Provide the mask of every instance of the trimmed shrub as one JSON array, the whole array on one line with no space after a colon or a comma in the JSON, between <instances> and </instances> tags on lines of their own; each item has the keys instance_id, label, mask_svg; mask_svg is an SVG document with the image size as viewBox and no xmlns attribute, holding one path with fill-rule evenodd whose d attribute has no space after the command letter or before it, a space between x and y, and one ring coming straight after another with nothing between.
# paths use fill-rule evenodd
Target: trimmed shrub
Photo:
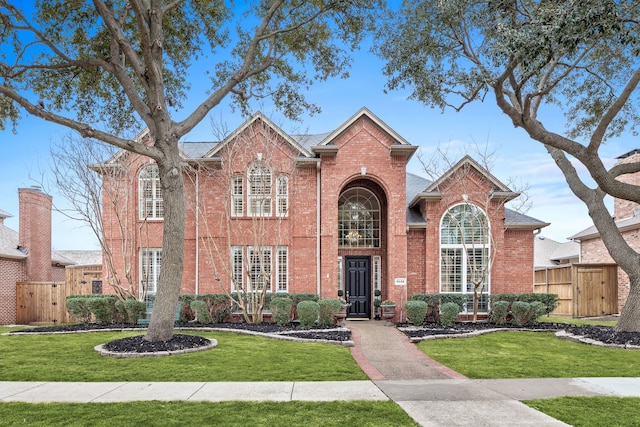
<instances>
[{"instance_id":1,"label":"trimmed shrub","mask_svg":"<svg viewBox=\"0 0 640 427\"><path fill-rule=\"evenodd\" d=\"M441 324L447 326L451 325L455 320L460 312L460 308L457 303L451 302L443 303L440 308L441 312L440 321Z\"/></svg>"},{"instance_id":2,"label":"trimmed shrub","mask_svg":"<svg viewBox=\"0 0 640 427\"><path fill-rule=\"evenodd\" d=\"M137 323L138 319L144 318L146 311L146 305L144 301L140 301L133 299L129 299L124 301L124 307L127 314L127 321L133 324Z\"/></svg>"},{"instance_id":3,"label":"trimmed shrub","mask_svg":"<svg viewBox=\"0 0 640 427\"><path fill-rule=\"evenodd\" d=\"M440 322L440 306L449 302L455 303L459 307L459 311L462 311L466 302L466 298L464 295L447 293L443 293L439 294L414 294L411 296L411 300L425 301L428 305L427 315L426 316L425 321L430 322Z\"/></svg>"},{"instance_id":4,"label":"trimmed shrub","mask_svg":"<svg viewBox=\"0 0 640 427\"><path fill-rule=\"evenodd\" d=\"M534 301L530 303L530 310L528 318L528 324L533 324L538 323L539 318L546 314L546 308L545 304L539 301Z\"/></svg>"},{"instance_id":5,"label":"trimmed shrub","mask_svg":"<svg viewBox=\"0 0 640 427\"><path fill-rule=\"evenodd\" d=\"M529 294L494 294L490 296L492 304L498 301L507 301L511 303L517 301L521 301L531 303L535 301L539 301L545 305L545 314L549 314L559 306L559 296L555 294L527 293Z\"/></svg>"},{"instance_id":6,"label":"trimmed shrub","mask_svg":"<svg viewBox=\"0 0 640 427\"><path fill-rule=\"evenodd\" d=\"M509 312L509 308L510 304L508 301L497 301L492 304L490 313L489 318L490 322L501 325L507 324L507 316Z\"/></svg>"},{"instance_id":7,"label":"trimmed shrub","mask_svg":"<svg viewBox=\"0 0 640 427\"><path fill-rule=\"evenodd\" d=\"M423 301L413 300L404 302L404 307L406 312L407 320L414 325L418 326L423 324L425 320L428 310L428 306L427 302Z\"/></svg>"},{"instance_id":8,"label":"trimmed shrub","mask_svg":"<svg viewBox=\"0 0 640 427\"><path fill-rule=\"evenodd\" d=\"M107 324L116 323L116 315L118 312L116 308L116 301L119 299L114 295L92 295L87 301L87 306L91 311L94 317L96 323L103 324Z\"/></svg>"},{"instance_id":9,"label":"trimmed shrub","mask_svg":"<svg viewBox=\"0 0 640 427\"><path fill-rule=\"evenodd\" d=\"M201 300L195 300L190 302L190 309L194 312L195 316L195 322L205 324L211 323L210 314L206 302Z\"/></svg>"},{"instance_id":10,"label":"trimmed shrub","mask_svg":"<svg viewBox=\"0 0 640 427\"><path fill-rule=\"evenodd\" d=\"M84 323L88 323L91 319L91 311L87 305L87 296L83 295L70 295L66 297L66 308L70 316L74 319L80 321Z\"/></svg>"},{"instance_id":11,"label":"trimmed shrub","mask_svg":"<svg viewBox=\"0 0 640 427\"><path fill-rule=\"evenodd\" d=\"M513 317L512 322L514 325L521 326L528 322L530 309L531 308L529 303L522 301L514 301L511 305L511 312Z\"/></svg>"},{"instance_id":12,"label":"trimmed shrub","mask_svg":"<svg viewBox=\"0 0 640 427\"><path fill-rule=\"evenodd\" d=\"M289 323L291 318L291 309L293 302L293 300L289 298L280 297L272 299L269 306L271 311L273 320L276 324L281 325L285 325Z\"/></svg>"},{"instance_id":13,"label":"trimmed shrub","mask_svg":"<svg viewBox=\"0 0 640 427\"><path fill-rule=\"evenodd\" d=\"M319 325L324 326L328 326L334 324L335 318L342 307L342 302L338 299L323 299L318 302L319 310Z\"/></svg>"},{"instance_id":14,"label":"trimmed shrub","mask_svg":"<svg viewBox=\"0 0 640 427\"><path fill-rule=\"evenodd\" d=\"M297 304L297 310L301 328L308 329L312 327L314 323L318 320L320 310L319 302L309 300L305 300L301 301Z\"/></svg>"}]
</instances>

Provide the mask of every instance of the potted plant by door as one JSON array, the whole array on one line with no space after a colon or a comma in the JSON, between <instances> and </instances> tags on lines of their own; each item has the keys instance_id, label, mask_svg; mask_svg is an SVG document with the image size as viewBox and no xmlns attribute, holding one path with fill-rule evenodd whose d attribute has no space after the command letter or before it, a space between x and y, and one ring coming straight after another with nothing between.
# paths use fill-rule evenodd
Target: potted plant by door
<instances>
[{"instance_id":1,"label":"potted plant by door","mask_svg":"<svg viewBox=\"0 0 640 427\"><path fill-rule=\"evenodd\" d=\"M347 315L347 311L350 304L343 297L344 293L342 289L338 289L338 297L342 304L341 308L336 316L336 323L339 325L343 325L343 320L346 319Z\"/></svg>"},{"instance_id":2,"label":"potted plant by door","mask_svg":"<svg viewBox=\"0 0 640 427\"><path fill-rule=\"evenodd\" d=\"M380 304L381 310L381 314L382 318L386 320L385 326L393 326L392 320L395 316L395 311L396 305L394 301L389 300L385 300Z\"/></svg>"}]
</instances>

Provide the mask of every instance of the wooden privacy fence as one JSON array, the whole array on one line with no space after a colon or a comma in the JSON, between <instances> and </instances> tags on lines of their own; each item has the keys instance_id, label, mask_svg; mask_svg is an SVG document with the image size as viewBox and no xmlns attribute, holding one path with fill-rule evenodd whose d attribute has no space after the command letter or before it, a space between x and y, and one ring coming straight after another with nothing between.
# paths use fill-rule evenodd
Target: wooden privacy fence
<instances>
[{"instance_id":1,"label":"wooden privacy fence","mask_svg":"<svg viewBox=\"0 0 640 427\"><path fill-rule=\"evenodd\" d=\"M97 284L101 275L100 266L84 266L80 267L66 267L66 282L16 282L16 323L21 324L45 324L66 323L72 321L66 310L66 296L73 295L97 293Z\"/></svg>"},{"instance_id":2,"label":"wooden privacy fence","mask_svg":"<svg viewBox=\"0 0 640 427\"><path fill-rule=\"evenodd\" d=\"M618 312L618 297L617 264L568 264L537 269L534 274L534 293L558 294L560 302L559 306L552 314L563 316L578 317L590 317L614 314Z\"/></svg>"}]
</instances>

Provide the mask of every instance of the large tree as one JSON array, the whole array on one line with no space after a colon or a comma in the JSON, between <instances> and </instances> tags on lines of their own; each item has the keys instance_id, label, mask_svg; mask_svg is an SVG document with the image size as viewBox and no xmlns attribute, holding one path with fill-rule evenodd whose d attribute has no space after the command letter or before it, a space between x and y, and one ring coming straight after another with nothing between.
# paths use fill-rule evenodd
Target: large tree
<instances>
[{"instance_id":1,"label":"large tree","mask_svg":"<svg viewBox=\"0 0 640 427\"><path fill-rule=\"evenodd\" d=\"M640 5L634 1L596 0L495 0L484 2L462 0L434 1L406 1L389 19L379 33L377 53L387 60L385 68L390 89L411 88L411 97L432 106L459 110L471 102L483 101L489 96L516 127L522 128L534 140L543 144L563 173L570 188L587 206L591 217L612 257L630 278L630 292L617 326L619 331L640 331L640 255L624 240L604 202L605 195L640 203L640 187L623 182L624 175L640 172L640 162L621 165L608 170L599 152L605 141L635 128L637 122L638 84L640 76L638 20ZM557 115L558 108L565 113L566 130L552 130L541 121ZM575 161L588 171L587 177L578 174Z\"/></svg>"},{"instance_id":2,"label":"large tree","mask_svg":"<svg viewBox=\"0 0 640 427\"><path fill-rule=\"evenodd\" d=\"M146 340L167 341L173 334L174 313L182 278L185 217L183 178L178 140L192 129L229 95L245 111L249 110L249 99L269 95L288 117L316 108L305 102L300 90L317 80L344 74L349 62L349 52L356 48L376 0L266 0L234 3L205 0L104 0L82 1L40 0L33 11L21 9L22 2L0 0L0 126L14 125L24 113L73 129L83 137L98 139L122 149L150 157L158 166L164 203L163 257L154 309ZM151 143L126 137L142 127L148 127ZM186 112L182 107L188 94L195 107Z\"/></svg>"}]
</instances>

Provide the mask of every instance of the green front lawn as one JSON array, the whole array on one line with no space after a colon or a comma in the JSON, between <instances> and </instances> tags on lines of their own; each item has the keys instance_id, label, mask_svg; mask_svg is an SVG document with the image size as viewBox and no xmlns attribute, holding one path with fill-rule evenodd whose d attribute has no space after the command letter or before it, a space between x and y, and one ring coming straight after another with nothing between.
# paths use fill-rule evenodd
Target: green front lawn
<instances>
[{"instance_id":1,"label":"green front lawn","mask_svg":"<svg viewBox=\"0 0 640 427\"><path fill-rule=\"evenodd\" d=\"M561 397L559 398L524 401L527 405L575 427L640 427L640 398L598 397Z\"/></svg>"},{"instance_id":2,"label":"green front lawn","mask_svg":"<svg viewBox=\"0 0 640 427\"><path fill-rule=\"evenodd\" d=\"M129 426L193 426L258 427L262 426L275 427L308 426L339 427L418 426L398 405L391 401L377 402L356 401L338 402L223 402L219 403L199 402L153 402L144 402L71 404L59 403L36 404L20 403L0 403L0 426L42 426L53 427L92 426L96 427Z\"/></svg>"},{"instance_id":3,"label":"green front lawn","mask_svg":"<svg viewBox=\"0 0 640 427\"><path fill-rule=\"evenodd\" d=\"M561 340L555 337L553 332L495 332L471 338L453 338L422 341L417 345L425 354L452 369L472 379L527 378L621 377L640 377L640 351L604 348Z\"/></svg>"},{"instance_id":4,"label":"green front lawn","mask_svg":"<svg viewBox=\"0 0 640 427\"><path fill-rule=\"evenodd\" d=\"M237 381L331 381L364 380L368 379L351 356L348 348L330 344L292 342L226 332L197 332L198 335L218 340L218 347L207 351L167 357L151 357L131 359L119 359L101 356L93 350L94 346L128 336L139 335L141 332L94 332L70 334L0 336L0 381L188 381Z\"/></svg>"}]
</instances>

